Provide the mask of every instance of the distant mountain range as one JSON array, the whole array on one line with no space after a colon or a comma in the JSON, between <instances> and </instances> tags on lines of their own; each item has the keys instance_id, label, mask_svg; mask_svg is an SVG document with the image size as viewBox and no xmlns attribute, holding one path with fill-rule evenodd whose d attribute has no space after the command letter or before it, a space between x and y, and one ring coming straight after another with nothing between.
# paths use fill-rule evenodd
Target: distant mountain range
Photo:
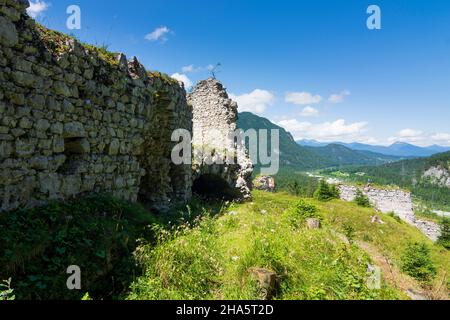
<instances>
[{"instance_id":1,"label":"distant mountain range","mask_svg":"<svg viewBox=\"0 0 450 320\"><path fill-rule=\"evenodd\" d=\"M280 167L291 167L300 170L308 170L332 167L354 165L378 165L401 160L403 157L382 154L365 150L353 150L344 145L336 144L329 144L318 146L302 146L296 142L291 134L284 129L276 125L265 118L260 117L248 112L244 112L239 114L237 125L241 129L245 130L252 129L265 129L269 130L274 129L278 129L280 133Z\"/></svg>"},{"instance_id":2,"label":"distant mountain range","mask_svg":"<svg viewBox=\"0 0 450 320\"><path fill-rule=\"evenodd\" d=\"M450 147L446 147L435 145L427 147L421 147L406 143L400 142L395 143L389 146L370 145L366 144L358 143L347 143L339 142L327 143L319 142L315 140L301 140L296 142L302 146L313 147L323 147L332 144L336 144L344 146L353 150L366 151L374 152L379 154L388 155L407 158L428 157L438 153L442 153L448 151L450 151Z\"/></svg>"}]
</instances>

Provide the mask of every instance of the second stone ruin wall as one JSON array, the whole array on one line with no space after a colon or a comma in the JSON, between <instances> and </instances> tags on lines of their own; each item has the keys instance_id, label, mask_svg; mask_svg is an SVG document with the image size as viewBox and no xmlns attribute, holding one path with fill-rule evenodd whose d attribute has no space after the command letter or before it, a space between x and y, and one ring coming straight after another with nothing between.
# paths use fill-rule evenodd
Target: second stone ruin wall
<instances>
[{"instance_id":1,"label":"second stone ruin wall","mask_svg":"<svg viewBox=\"0 0 450 320\"><path fill-rule=\"evenodd\" d=\"M355 186L341 184L339 187L340 195L341 199L348 201L352 201L355 199L358 189L364 193L369 199L372 205L378 210L384 213L394 213L406 222L417 227L420 230L433 241L437 240L440 234L440 228L436 223L428 221L417 219L414 212L413 202L412 201L411 194L412 193L397 189L383 189L368 187L359 188Z\"/></svg>"},{"instance_id":2,"label":"second stone ruin wall","mask_svg":"<svg viewBox=\"0 0 450 320\"><path fill-rule=\"evenodd\" d=\"M369 199L376 209L384 213L388 213L392 212L396 214L405 221L412 223L414 222L415 218L412 201L410 193L400 190L387 190L368 187L359 188ZM358 188L354 186L340 185L339 187L341 198L347 201L352 201L355 199Z\"/></svg>"}]
</instances>

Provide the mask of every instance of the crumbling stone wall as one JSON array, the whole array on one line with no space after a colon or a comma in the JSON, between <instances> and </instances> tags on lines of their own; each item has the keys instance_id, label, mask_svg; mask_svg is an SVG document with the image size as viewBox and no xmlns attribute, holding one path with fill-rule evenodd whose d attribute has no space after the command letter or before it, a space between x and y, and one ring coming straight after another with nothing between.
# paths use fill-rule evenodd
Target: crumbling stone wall
<instances>
[{"instance_id":1,"label":"crumbling stone wall","mask_svg":"<svg viewBox=\"0 0 450 320\"><path fill-rule=\"evenodd\" d=\"M367 196L374 207L381 212L386 213L394 213L406 222L417 227L419 230L432 240L436 241L440 234L440 229L439 225L433 222L417 219L414 212L413 204L410 192L405 191L398 189L381 189L368 186L361 188L354 186L340 184L339 188L341 200L352 201L355 199L358 189Z\"/></svg>"},{"instance_id":2,"label":"crumbling stone wall","mask_svg":"<svg viewBox=\"0 0 450 320\"><path fill-rule=\"evenodd\" d=\"M193 109L193 124L194 170L194 179L206 174L213 174L222 177L232 187L238 190L241 198L245 199L250 198L251 180L253 169L253 165L246 153L245 147L241 140L237 141L240 137L235 135L237 127L238 108L237 103L231 100L222 84L214 78L210 78L199 82L188 96L188 100Z\"/></svg>"},{"instance_id":3,"label":"crumbling stone wall","mask_svg":"<svg viewBox=\"0 0 450 320\"><path fill-rule=\"evenodd\" d=\"M135 58L128 62L124 54L112 54L104 50L81 44L76 40L38 25L26 15L27 0L0 0L0 211L38 205L51 199L64 199L88 192L109 192L121 198L136 201L138 197L156 207L163 208L175 201L185 201L191 197L192 170L190 165L174 166L170 160L171 150L175 142L170 141L172 130L182 128L192 131L192 109L187 103L184 88L177 82L158 73L149 73Z\"/></svg>"},{"instance_id":4,"label":"crumbling stone wall","mask_svg":"<svg viewBox=\"0 0 450 320\"><path fill-rule=\"evenodd\" d=\"M341 198L347 201L352 201L355 199L357 190L360 189L369 199L376 209L384 213L388 213L392 212L398 215L403 220L410 223L414 222L415 218L411 196L411 193L398 189L387 190L371 187L358 188L354 186L344 185L340 185L339 188Z\"/></svg>"}]
</instances>

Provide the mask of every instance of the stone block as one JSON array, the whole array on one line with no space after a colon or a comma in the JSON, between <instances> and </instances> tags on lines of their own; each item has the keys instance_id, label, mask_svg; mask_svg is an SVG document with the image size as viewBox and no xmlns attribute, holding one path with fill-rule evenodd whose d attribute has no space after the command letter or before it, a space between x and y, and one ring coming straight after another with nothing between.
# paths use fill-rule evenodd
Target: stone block
<instances>
[{"instance_id":1,"label":"stone block","mask_svg":"<svg viewBox=\"0 0 450 320\"><path fill-rule=\"evenodd\" d=\"M251 275L258 281L260 289L260 295L262 300L268 300L272 299L276 292L277 288L277 276L275 272L266 269L260 268L251 268L250 271Z\"/></svg>"},{"instance_id":2,"label":"stone block","mask_svg":"<svg viewBox=\"0 0 450 320\"><path fill-rule=\"evenodd\" d=\"M82 138L87 137L87 136L86 132L82 123L78 122L71 122L64 124L63 135L64 138Z\"/></svg>"},{"instance_id":3,"label":"stone block","mask_svg":"<svg viewBox=\"0 0 450 320\"><path fill-rule=\"evenodd\" d=\"M0 16L0 43L2 43L2 45L10 47L14 46L19 43L19 38L17 30L15 26L10 20L5 17L1 15Z\"/></svg>"},{"instance_id":4,"label":"stone block","mask_svg":"<svg viewBox=\"0 0 450 320\"><path fill-rule=\"evenodd\" d=\"M319 219L315 218L310 218L306 219L307 228L312 229L319 229L321 227L321 223Z\"/></svg>"}]
</instances>

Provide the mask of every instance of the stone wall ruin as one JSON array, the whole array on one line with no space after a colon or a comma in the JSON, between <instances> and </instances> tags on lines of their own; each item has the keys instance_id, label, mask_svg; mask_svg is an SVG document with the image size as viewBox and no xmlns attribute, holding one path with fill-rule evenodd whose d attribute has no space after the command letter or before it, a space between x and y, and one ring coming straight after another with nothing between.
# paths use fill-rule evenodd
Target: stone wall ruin
<instances>
[{"instance_id":1,"label":"stone wall ruin","mask_svg":"<svg viewBox=\"0 0 450 320\"><path fill-rule=\"evenodd\" d=\"M354 201L358 190L368 197L372 205L378 210L383 213L394 213L404 221L416 227L429 238L433 241L437 241L440 234L440 229L439 225L433 222L416 218L412 198L410 192L398 189L382 189L368 186L359 188L355 186L341 184L338 186L341 199L348 201Z\"/></svg>"},{"instance_id":2,"label":"stone wall ruin","mask_svg":"<svg viewBox=\"0 0 450 320\"><path fill-rule=\"evenodd\" d=\"M184 88L176 81L158 73L150 73L134 58L128 62L124 54L112 54L104 50L80 43L75 39L40 26L25 13L29 1L0 0L0 211L39 205L51 199L62 199L89 192L108 192L123 199L135 201L139 198L153 206L162 208L175 201L185 201L191 197L192 173L190 165L173 166L170 158L172 146L171 135L173 130L181 128L192 131L192 109L187 103Z\"/></svg>"},{"instance_id":3,"label":"stone wall ruin","mask_svg":"<svg viewBox=\"0 0 450 320\"><path fill-rule=\"evenodd\" d=\"M106 192L129 201L140 201L155 209L164 211L175 203L185 203L191 198L193 181L205 174L218 175L244 199L249 197L252 166L243 149L237 149L231 144L228 149L238 154L243 160L233 165L211 165L204 163L175 165L171 160L172 149L178 143L171 140L173 130L184 129L191 133L206 123L202 119L209 119L217 126L230 130L236 128L237 106L231 101L220 83L211 79L200 83L197 88L207 88L205 95L198 95L202 90L195 91L190 97L195 109L188 103L185 89L178 81L158 72L148 72L135 57L128 61L124 54L112 54L104 49L81 43L72 37L42 27L26 14L27 0L0 0L0 212L37 206L52 200L61 200L92 192ZM203 111L197 106L209 106Z\"/></svg>"}]
</instances>

